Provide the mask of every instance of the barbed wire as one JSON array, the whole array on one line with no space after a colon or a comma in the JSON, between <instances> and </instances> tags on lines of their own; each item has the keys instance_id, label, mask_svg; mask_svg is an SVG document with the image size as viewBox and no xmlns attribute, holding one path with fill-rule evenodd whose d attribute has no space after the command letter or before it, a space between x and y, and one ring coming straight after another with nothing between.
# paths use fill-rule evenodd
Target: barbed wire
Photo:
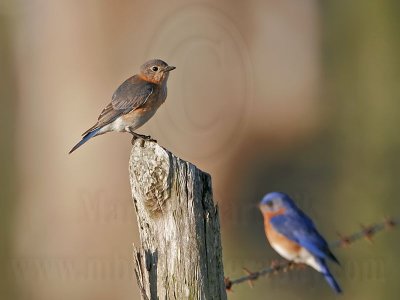
<instances>
[{"instance_id":1,"label":"barbed wire","mask_svg":"<svg viewBox=\"0 0 400 300\"><path fill-rule=\"evenodd\" d=\"M374 236L378 233L383 231L392 229L400 223L400 218L390 218L386 217L383 222L376 223L368 226L361 225L361 230L349 235L343 235L338 232L339 239L335 240L329 244L332 249L337 248L346 248L355 242L364 239L371 241ZM228 277L224 278L225 284L225 288L229 291L231 291L233 286L244 282L248 282L252 286L254 281L260 278L260 277L275 274L282 272L286 272L292 269L297 269L305 267L300 264L296 264L292 262L288 261L282 262L273 261L270 266L255 272L253 272L243 267L243 269L246 275L232 280Z\"/></svg>"}]
</instances>

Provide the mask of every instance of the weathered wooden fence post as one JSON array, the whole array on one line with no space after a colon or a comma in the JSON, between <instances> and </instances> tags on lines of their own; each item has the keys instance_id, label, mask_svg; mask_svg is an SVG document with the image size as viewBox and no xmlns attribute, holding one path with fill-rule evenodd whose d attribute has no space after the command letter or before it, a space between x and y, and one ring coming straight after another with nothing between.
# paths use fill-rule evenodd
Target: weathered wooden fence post
<instances>
[{"instance_id":1,"label":"weathered wooden fence post","mask_svg":"<svg viewBox=\"0 0 400 300\"><path fill-rule=\"evenodd\" d=\"M218 208L213 201L211 183L211 177L197 168L192 164L182 160L154 142L136 140L133 146L130 159L129 169L133 200L135 206L140 236L140 246L134 246L135 272L143 299L180 299L226 299L222 259L222 254Z\"/></svg>"}]
</instances>

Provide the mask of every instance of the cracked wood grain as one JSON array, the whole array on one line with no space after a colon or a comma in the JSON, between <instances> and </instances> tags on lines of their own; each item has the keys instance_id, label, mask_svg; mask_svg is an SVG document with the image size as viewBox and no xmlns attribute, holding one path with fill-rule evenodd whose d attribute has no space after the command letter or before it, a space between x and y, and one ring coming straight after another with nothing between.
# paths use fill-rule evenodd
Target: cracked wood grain
<instances>
[{"instance_id":1,"label":"cracked wood grain","mask_svg":"<svg viewBox=\"0 0 400 300\"><path fill-rule=\"evenodd\" d=\"M141 293L142 299L226 299L223 270L218 207L214 205L211 184L211 177L197 168L192 164L182 160L154 142L137 140L133 146L130 159L129 167L132 195L137 217L140 239L140 245L134 246L134 254L135 272Z\"/></svg>"}]
</instances>

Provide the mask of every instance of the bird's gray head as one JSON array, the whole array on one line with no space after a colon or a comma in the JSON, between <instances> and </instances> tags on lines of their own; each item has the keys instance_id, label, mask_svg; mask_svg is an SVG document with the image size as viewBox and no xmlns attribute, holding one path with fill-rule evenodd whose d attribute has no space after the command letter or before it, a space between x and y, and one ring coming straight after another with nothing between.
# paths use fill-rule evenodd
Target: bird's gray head
<instances>
[{"instance_id":1,"label":"bird's gray head","mask_svg":"<svg viewBox=\"0 0 400 300\"><path fill-rule=\"evenodd\" d=\"M170 71L174 70L175 68L174 66L170 66L165 62L159 59L152 59L154 60L150 60L143 64L140 68L140 72L139 76L143 79L150 82L157 84L161 84L163 82L168 79L168 75Z\"/></svg>"}]
</instances>

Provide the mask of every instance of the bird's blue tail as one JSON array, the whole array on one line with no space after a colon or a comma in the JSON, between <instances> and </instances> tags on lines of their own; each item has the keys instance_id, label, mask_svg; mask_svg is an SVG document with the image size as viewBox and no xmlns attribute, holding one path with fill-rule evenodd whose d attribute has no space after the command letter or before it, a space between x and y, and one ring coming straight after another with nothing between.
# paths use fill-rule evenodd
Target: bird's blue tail
<instances>
[{"instance_id":1,"label":"bird's blue tail","mask_svg":"<svg viewBox=\"0 0 400 300\"><path fill-rule=\"evenodd\" d=\"M343 292L342 291L339 285L331 274L330 273L328 274L324 274L324 276L326 280L331 287L335 292L339 294Z\"/></svg>"},{"instance_id":2,"label":"bird's blue tail","mask_svg":"<svg viewBox=\"0 0 400 300\"><path fill-rule=\"evenodd\" d=\"M342 291L339 285L335 279L334 278L327 266L325 260L321 259L320 260L320 265L322 269L321 272L323 275L325 279L334 291L339 294L343 292Z\"/></svg>"},{"instance_id":3,"label":"bird's blue tail","mask_svg":"<svg viewBox=\"0 0 400 300\"><path fill-rule=\"evenodd\" d=\"M98 128L90 132L83 136L82 140L78 143L70 150L69 154L71 154L73 152L82 145L88 141L88 140L97 135L97 134L100 129L101 128Z\"/></svg>"}]
</instances>

